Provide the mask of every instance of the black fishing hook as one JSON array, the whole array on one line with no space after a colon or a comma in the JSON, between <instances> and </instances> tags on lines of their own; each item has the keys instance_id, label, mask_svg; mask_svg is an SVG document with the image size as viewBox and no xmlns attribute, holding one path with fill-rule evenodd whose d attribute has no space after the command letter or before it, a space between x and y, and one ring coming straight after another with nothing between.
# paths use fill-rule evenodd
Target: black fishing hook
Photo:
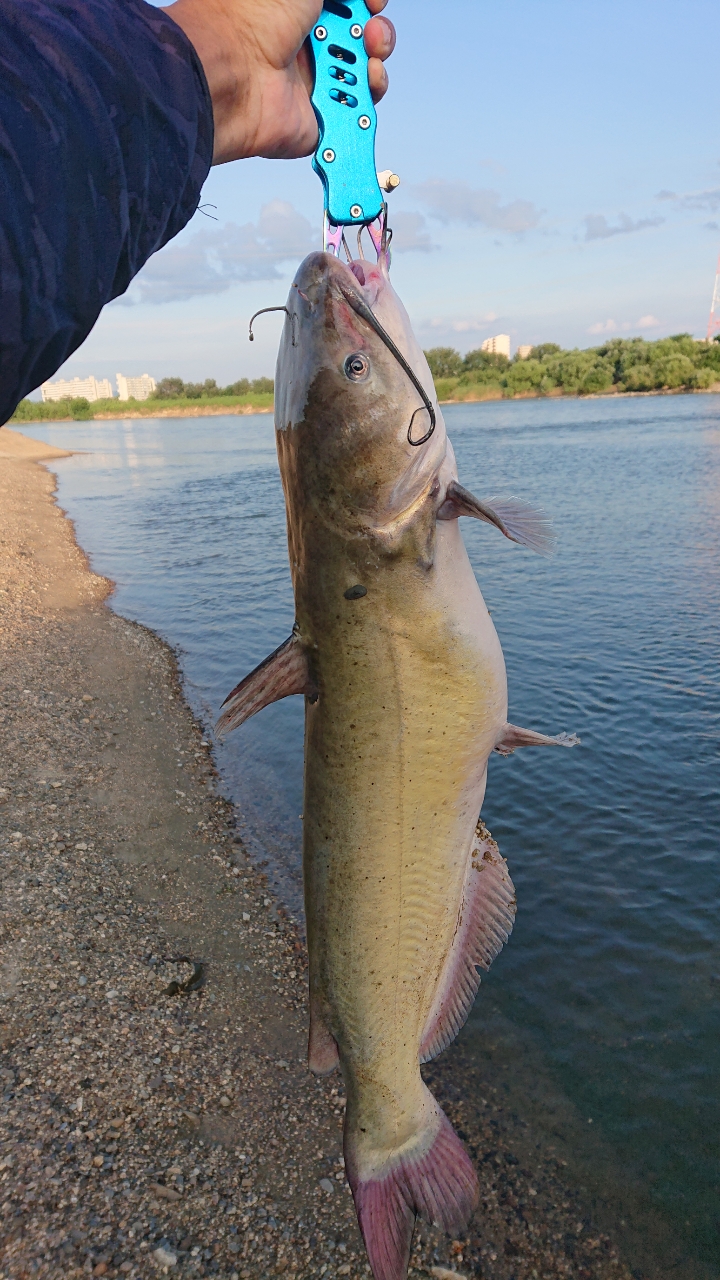
<instances>
[{"instance_id":1,"label":"black fishing hook","mask_svg":"<svg viewBox=\"0 0 720 1280\"><path fill-rule=\"evenodd\" d=\"M278 306L276 307L268 307L258 310L251 318L249 324L249 341L254 341L254 336L252 327L254 321L259 315L271 312L284 311L291 320L292 340L292 346L297 346L295 321L297 320L297 312L290 312L286 306Z\"/></svg>"},{"instance_id":2,"label":"black fishing hook","mask_svg":"<svg viewBox=\"0 0 720 1280\"><path fill-rule=\"evenodd\" d=\"M404 371L421 397L424 403L416 409L411 418L407 434L408 443L415 447L421 446L429 440L436 427L436 415L432 404L424 388L406 360L390 336L377 319L371 309L357 293L341 282L340 289L343 296L356 313L364 319L378 335ZM412 437L412 429L415 416L424 408L428 411L431 426L426 434L416 441Z\"/></svg>"}]
</instances>

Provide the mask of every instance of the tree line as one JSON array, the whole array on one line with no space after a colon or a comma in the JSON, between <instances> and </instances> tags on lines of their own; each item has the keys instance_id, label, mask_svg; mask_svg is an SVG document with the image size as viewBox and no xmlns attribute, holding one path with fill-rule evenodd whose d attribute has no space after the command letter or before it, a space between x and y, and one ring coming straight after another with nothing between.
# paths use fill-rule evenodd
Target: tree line
<instances>
[{"instance_id":1,"label":"tree line","mask_svg":"<svg viewBox=\"0 0 720 1280\"><path fill-rule=\"evenodd\" d=\"M563 394L568 395L596 394L615 391L646 392L669 390L703 390L720 381L720 343L717 339L709 344L684 333L649 342L642 338L613 338L595 348L563 350L558 344L546 343L533 347L527 357L509 360L504 356L473 349L464 356L451 347L437 347L425 352L441 399L460 398L472 394L472 389L502 396Z\"/></svg>"},{"instance_id":2,"label":"tree line","mask_svg":"<svg viewBox=\"0 0 720 1280\"><path fill-rule=\"evenodd\" d=\"M266 377L250 380L243 378L225 387L218 386L216 379L207 378L203 383L184 382L180 377L166 377L158 382L154 391L149 398L166 400L211 398L218 397L240 397L250 395L265 395L274 393L274 380Z\"/></svg>"}]
</instances>

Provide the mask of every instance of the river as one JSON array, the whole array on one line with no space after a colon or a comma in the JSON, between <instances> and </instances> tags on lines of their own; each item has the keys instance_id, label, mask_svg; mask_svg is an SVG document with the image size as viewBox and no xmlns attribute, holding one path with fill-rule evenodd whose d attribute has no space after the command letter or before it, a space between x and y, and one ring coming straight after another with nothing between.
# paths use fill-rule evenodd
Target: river
<instances>
[{"instance_id":1,"label":"river","mask_svg":"<svg viewBox=\"0 0 720 1280\"><path fill-rule=\"evenodd\" d=\"M542 505L553 517L559 539L557 555L547 561L509 544L486 525L462 521L470 556L502 641L508 667L511 720L544 731L579 732L583 745L570 752L538 750L492 760L484 816L509 864L519 897L515 933L486 978L457 1050L459 1060L491 1058L518 1110L558 1143L570 1168L638 1267L638 1274L711 1278L720 1264L720 1097L720 953L720 398L711 395L504 403L447 406L446 419L464 484L479 495L516 494ZM283 507L270 418L261 416L28 426L35 438L85 452L52 464L59 477L59 496L95 569L116 581L112 607L156 630L178 650L190 701L208 725L232 685L289 634L293 619ZM302 763L302 699L294 698L269 708L217 749L224 784L238 806L241 827L290 904L298 907Z\"/></svg>"}]
</instances>

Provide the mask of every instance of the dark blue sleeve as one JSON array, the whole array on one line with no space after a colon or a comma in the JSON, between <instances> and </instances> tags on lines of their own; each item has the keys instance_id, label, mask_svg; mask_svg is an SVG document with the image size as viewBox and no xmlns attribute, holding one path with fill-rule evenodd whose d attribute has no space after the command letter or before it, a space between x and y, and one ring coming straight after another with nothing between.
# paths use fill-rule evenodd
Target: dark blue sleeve
<instances>
[{"instance_id":1,"label":"dark blue sleeve","mask_svg":"<svg viewBox=\"0 0 720 1280\"><path fill-rule=\"evenodd\" d=\"M151 254L178 233L195 212L212 157L213 129L210 95L197 54L180 28L164 13L138 0L0 0L0 423L6 421L21 398L54 373L90 332L104 304L124 291Z\"/></svg>"}]
</instances>

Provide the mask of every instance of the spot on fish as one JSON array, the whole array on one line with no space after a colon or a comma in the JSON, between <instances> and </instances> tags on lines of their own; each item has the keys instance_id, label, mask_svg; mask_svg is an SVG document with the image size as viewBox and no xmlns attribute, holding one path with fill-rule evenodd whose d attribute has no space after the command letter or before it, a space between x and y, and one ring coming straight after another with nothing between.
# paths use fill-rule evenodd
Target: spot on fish
<instances>
[{"instance_id":1,"label":"spot on fish","mask_svg":"<svg viewBox=\"0 0 720 1280\"><path fill-rule=\"evenodd\" d=\"M347 589L344 593L344 598L348 600L354 600L359 599L367 595L367 588L360 584L357 584Z\"/></svg>"}]
</instances>

